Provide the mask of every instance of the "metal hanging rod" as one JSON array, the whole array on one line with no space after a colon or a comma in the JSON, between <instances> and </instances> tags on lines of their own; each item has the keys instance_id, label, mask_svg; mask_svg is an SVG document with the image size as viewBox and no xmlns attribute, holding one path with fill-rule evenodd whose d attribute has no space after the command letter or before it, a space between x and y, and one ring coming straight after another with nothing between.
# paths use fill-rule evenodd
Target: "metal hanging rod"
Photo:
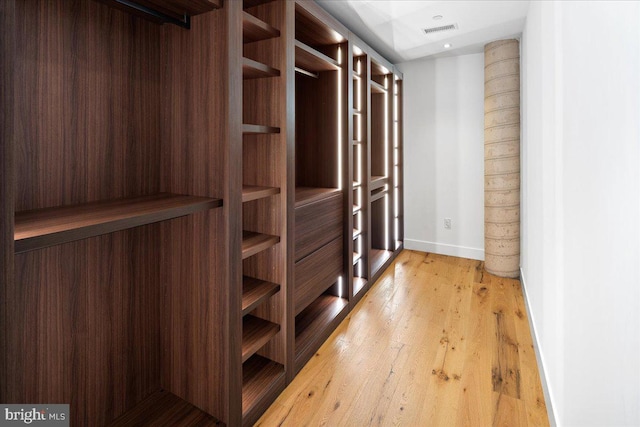
<instances>
[{"instance_id":1,"label":"metal hanging rod","mask_svg":"<svg viewBox=\"0 0 640 427\"><path fill-rule=\"evenodd\" d=\"M313 73L298 67L295 67L295 72L297 72L310 77L317 78L315 79L319 78L319 74L317 73Z\"/></svg>"},{"instance_id":2,"label":"metal hanging rod","mask_svg":"<svg viewBox=\"0 0 640 427\"><path fill-rule=\"evenodd\" d=\"M166 22L179 26L186 29L190 29L190 15L184 14L182 20L171 16L137 3L135 1L125 0L113 0L116 2L123 5Z\"/></svg>"}]
</instances>

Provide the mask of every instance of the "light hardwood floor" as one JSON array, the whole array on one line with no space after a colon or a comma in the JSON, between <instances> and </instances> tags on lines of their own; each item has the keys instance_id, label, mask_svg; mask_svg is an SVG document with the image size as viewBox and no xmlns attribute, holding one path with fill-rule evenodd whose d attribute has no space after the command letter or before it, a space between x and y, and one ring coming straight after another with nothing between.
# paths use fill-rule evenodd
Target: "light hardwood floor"
<instances>
[{"instance_id":1,"label":"light hardwood floor","mask_svg":"<svg viewBox=\"0 0 640 427\"><path fill-rule=\"evenodd\" d=\"M518 280L502 279L483 272L483 262L405 250L397 259L258 422L259 426L367 426L371 425L438 426L549 426L548 419L520 284Z\"/></svg>"}]
</instances>

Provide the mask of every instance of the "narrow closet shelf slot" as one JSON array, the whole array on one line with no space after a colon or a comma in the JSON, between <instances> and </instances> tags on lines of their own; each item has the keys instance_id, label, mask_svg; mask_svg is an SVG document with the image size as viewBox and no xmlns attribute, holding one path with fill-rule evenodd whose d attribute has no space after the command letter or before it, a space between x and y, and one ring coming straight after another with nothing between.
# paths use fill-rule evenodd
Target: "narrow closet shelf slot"
<instances>
[{"instance_id":1,"label":"narrow closet shelf slot","mask_svg":"<svg viewBox=\"0 0 640 427\"><path fill-rule=\"evenodd\" d=\"M249 185L243 185L242 194L242 202L247 202L275 195L280 193L280 188L276 187L253 186Z\"/></svg>"},{"instance_id":2,"label":"narrow closet shelf slot","mask_svg":"<svg viewBox=\"0 0 640 427\"><path fill-rule=\"evenodd\" d=\"M280 128L276 127L260 125L250 124L243 124L243 135L262 134L280 134Z\"/></svg>"},{"instance_id":3,"label":"narrow closet shelf slot","mask_svg":"<svg viewBox=\"0 0 640 427\"><path fill-rule=\"evenodd\" d=\"M249 43L268 39L278 37L280 36L280 31L269 24L265 22L245 11L243 14L243 43Z\"/></svg>"},{"instance_id":4,"label":"narrow closet shelf slot","mask_svg":"<svg viewBox=\"0 0 640 427\"><path fill-rule=\"evenodd\" d=\"M251 79L262 78L275 77L280 76L280 71L274 68L267 65L251 59L243 57L243 79Z\"/></svg>"},{"instance_id":5,"label":"narrow closet shelf slot","mask_svg":"<svg viewBox=\"0 0 640 427\"><path fill-rule=\"evenodd\" d=\"M337 61L297 40L295 42L295 66L302 69L310 72L333 71L339 70L340 66Z\"/></svg>"},{"instance_id":6,"label":"narrow closet shelf slot","mask_svg":"<svg viewBox=\"0 0 640 427\"><path fill-rule=\"evenodd\" d=\"M354 214L358 213L361 209L361 206L357 205L353 205L353 214Z\"/></svg>"},{"instance_id":7,"label":"narrow closet shelf slot","mask_svg":"<svg viewBox=\"0 0 640 427\"><path fill-rule=\"evenodd\" d=\"M195 425L204 427L220 425L217 419L177 396L167 391L158 391L149 396L109 424L109 427L121 427L132 426L149 427L161 425L169 425L178 427L182 426L186 427Z\"/></svg>"},{"instance_id":8,"label":"narrow closet shelf slot","mask_svg":"<svg viewBox=\"0 0 640 427\"><path fill-rule=\"evenodd\" d=\"M353 231L353 239L355 239L361 235L362 234L361 230L357 229L354 228Z\"/></svg>"},{"instance_id":9,"label":"narrow closet shelf slot","mask_svg":"<svg viewBox=\"0 0 640 427\"><path fill-rule=\"evenodd\" d=\"M242 316L244 316L275 294L280 291L280 285L278 284L246 276L243 276Z\"/></svg>"},{"instance_id":10,"label":"narrow closet shelf slot","mask_svg":"<svg viewBox=\"0 0 640 427\"><path fill-rule=\"evenodd\" d=\"M222 206L222 199L163 193L154 195L132 198L127 198L18 212L15 217L15 252L20 253L127 229L179 217Z\"/></svg>"},{"instance_id":11,"label":"narrow closet shelf slot","mask_svg":"<svg viewBox=\"0 0 640 427\"><path fill-rule=\"evenodd\" d=\"M280 242L280 237L248 231L243 231L242 252L242 258L245 259L271 247Z\"/></svg>"},{"instance_id":12,"label":"narrow closet shelf slot","mask_svg":"<svg viewBox=\"0 0 640 427\"><path fill-rule=\"evenodd\" d=\"M274 337L280 330L280 325L268 321L251 315L247 315L243 317L242 361L243 363Z\"/></svg>"},{"instance_id":13,"label":"narrow closet shelf slot","mask_svg":"<svg viewBox=\"0 0 640 427\"><path fill-rule=\"evenodd\" d=\"M247 418L254 408L258 407L260 402L266 397L275 393L284 388L285 384L284 367L280 364L259 355L254 355L243 363L242 405L242 410L243 418Z\"/></svg>"}]
</instances>

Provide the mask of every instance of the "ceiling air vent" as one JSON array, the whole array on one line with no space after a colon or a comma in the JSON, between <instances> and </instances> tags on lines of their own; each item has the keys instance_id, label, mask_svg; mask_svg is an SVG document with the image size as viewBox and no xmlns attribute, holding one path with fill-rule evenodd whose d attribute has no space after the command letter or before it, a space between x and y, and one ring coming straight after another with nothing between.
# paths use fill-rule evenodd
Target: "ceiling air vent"
<instances>
[{"instance_id":1,"label":"ceiling air vent","mask_svg":"<svg viewBox=\"0 0 640 427\"><path fill-rule=\"evenodd\" d=\"M449 24L451 25L437 26L439 27L424 28L423 31L426 35L429 35L434 33L453 30L458 29L458 24Z\"/></svg>"}]
</instances>

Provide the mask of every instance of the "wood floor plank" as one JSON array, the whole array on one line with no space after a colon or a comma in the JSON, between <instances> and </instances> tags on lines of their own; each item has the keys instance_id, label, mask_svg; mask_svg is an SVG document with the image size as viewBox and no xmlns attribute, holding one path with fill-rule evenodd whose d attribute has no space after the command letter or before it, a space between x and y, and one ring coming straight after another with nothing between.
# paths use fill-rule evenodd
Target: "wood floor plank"
<instances>
[{"instance_id":1,"label":"wood floor plank","mask_svg":"<svg viewBox=\"0 0 640 427\"><path fill-rule=\"evenodd\" d=\"M346 425L467 426L549 426L520 284L517 280L501 279L484 272L482 262L404 250L257 423L263 426Z\"/></svg>"}]
</instances>

